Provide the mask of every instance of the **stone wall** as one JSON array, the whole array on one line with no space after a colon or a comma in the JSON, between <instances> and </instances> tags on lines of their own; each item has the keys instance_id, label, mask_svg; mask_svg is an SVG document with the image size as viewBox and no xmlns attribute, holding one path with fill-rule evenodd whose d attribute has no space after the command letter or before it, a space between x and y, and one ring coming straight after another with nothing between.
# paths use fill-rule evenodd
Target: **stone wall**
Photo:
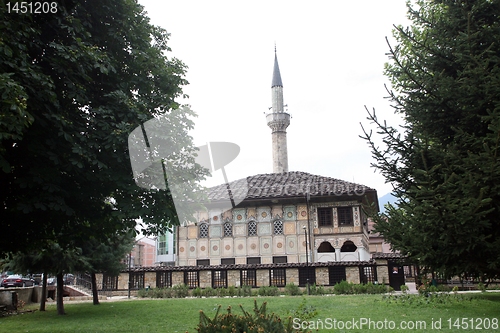
<instances>
[{"instance_id":1,"label":"stone wall","mask_svg":"<svg viewBox=\"0 0 500 333\"><path fill-rule=\"evenodd\" d=\"M358 266L353 266L355 267L346 267L346 278L347 282L357 283L358 284L360 283L359 268Z\"/></svg>"},{"instance_id":2,"label":"stone wall","mask_svg":"<svg viewBox=\"0 0 500 333\"><path fill-rule=\"evenodd\" d=\"M317 268L316 269L316 285L328 285L329 283L329 272L328 267L319 267Z\"/></svg>"},{"instance_id":3,"label":"stone wall","mask_svg":"<svg viewBox=\"0 0 500 333\"><path fill-rule=\"evenodd\" d=\"M24 288L2 288L0 291L0 305L3 305L12 306L12 295L13 293L17 293L17 297L18 301L22 301L27 304L32 302L33 289L36 287L26 287Z\"/></svg>"},{"instance_id":4,"label":"stone wall","mask_svg":"<svg viewBox=\"0 0 500 333\"><path fill-rule=\"evenodd\" d=\"M298 269L296 268L288 268L290 269L286 269L286 284L290 284L292 283L296 285L299 285L299 276Z\"/></svg>"}]
</instances>

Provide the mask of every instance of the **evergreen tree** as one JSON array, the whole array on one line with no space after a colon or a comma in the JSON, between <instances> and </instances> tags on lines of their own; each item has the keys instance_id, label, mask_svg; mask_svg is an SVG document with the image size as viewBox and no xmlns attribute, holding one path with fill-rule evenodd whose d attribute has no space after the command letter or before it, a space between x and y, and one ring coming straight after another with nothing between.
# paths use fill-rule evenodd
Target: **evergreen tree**
<instances>
[{"instance_id":1,"label":"evergreen tree","mask_svg":"<svg viewBox=\"0 0 500 333\"><path fill-rule=\"evenodd\" d=\"M394 193L398 199L397 207L389 206L386 215L376 217L376 228L393 247L432 271L441 272L446 276L467 275L483 279L498 276L500 272L500 135L500 0L418 0L414 5L408 4L411 27L397 26L393 32L398 45L390 47L389 60L384 72L391 80L392 88L389 93L395 112L401 115L404 122L400 130L379 120L374 111L369 113L369 119L375 124L377 133L382 137L385 146L379 147L371 132L364 129L364 138L370 144L375 161L374 165L394 187Z\"/></svg>"}]
</instances>

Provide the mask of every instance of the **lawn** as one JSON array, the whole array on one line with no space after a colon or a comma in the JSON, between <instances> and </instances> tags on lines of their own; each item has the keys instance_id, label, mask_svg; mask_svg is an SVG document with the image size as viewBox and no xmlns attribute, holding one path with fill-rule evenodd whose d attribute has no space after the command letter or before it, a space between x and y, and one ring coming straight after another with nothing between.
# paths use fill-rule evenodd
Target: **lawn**
<instances>
[{"instance_id":1,"label":"lawn","mask_svg":"<svg viewBox=\"0 0 500 333\"><path fill-rule=\"evenodd\" d=\"M370 319L373 325L393 322L398 326L404 321L411 325L417 321L425 321L426 329L409 329L404 332L476 332L481 325L482 332L500 332L500 328L494 325L500 318L500 293L474 294L471 299L459 302L454 301L437 304L425 304L389 303L380 295L308 296L226 298L148 299L128 300L113 302L106 301L97 306L87 303L65 304L66 316L57 316L55 305L49 305L46 312L35 312L0 318L0 332L161 332L194 332L199 320L199 310L203 310L212 319L220 303L225 310L229 305L236 311L241 303L247 312L253 308L254 298L260 304L264 301L268 302L268 312L275 312L283 318L288 316L289 312L297 309L305 298L307 306L315 307L318 312L313 325L327 324L333 326L333 322L344 325L344 329L322 329L318 332L368 332L372 331L385 332L403 332L398 329L391 330L389 326L379 329L366 329ZM363 317L365 321L363 329L345 329L354 322L360 324ZM441 319L441 329L431 329L434 324ZM474 329L464 329L465 325L474 324ZM491 328L485 329L486 323Z\"/></svg>"}]
</instances>

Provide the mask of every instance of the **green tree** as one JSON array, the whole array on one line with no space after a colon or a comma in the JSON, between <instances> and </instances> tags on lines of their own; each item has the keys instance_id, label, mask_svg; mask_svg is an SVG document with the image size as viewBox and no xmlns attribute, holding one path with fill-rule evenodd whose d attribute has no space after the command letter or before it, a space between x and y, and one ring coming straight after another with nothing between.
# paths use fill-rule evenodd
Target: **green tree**
<instances>
[{"instance_id":1,"label":"green tree","mask_svg":"<svg viewBox=\"0 0 500 333\"><path fill-rule=\"evenodd\" d=\"M499 153L500 129L500 0L418 0L414 5L408 3L411 26L407 28L398 25L393 32L398 45L390 47L389 60L384 72L391 80L392 90L388 90L395 112L403 117L403 126L398 129L379 120L374 111L369 113L369 119L375 124L377 134L382 138L383 146L379 146L371 131L363 129L363 137L370 144L375 161L374 165L394 187L394 193L398 199L397 207L389 206L386 214L376 217L376 228L392 246L431 270L448 275L472 275L483 279L500 275L500 269L500 160Z\"/></svg>"},{"instance_id":2,"label":"green tree","mask_svg":"<svg viewBox=\"0 0 500 333\"><path fill-rule=\"evenodd\" d=\"M168 57L167 34L165 30L151 25L142 7L134 0L68 1L58 3L56 12L44 15L7 13L5 2L0 7L0 93L2 97L0 120L0 203L0 227L7 232L0 233L0 253L37 250L54 241L66 253L74 253L76 240L93 238L104 241L111 235L135 228L137 218L142 217L144 234L164 232L172 224L178 223L174 203L168 190L151 190L139 188L134 182L128 154L127 141L129 133L149 119L162 116L167 118L171 126L164 133L174 151L181 151L177 165L194 165L192 139L185 132L193 127L191 118L195 114L187 108L180 108L176 100L183 95L185 65L177 59ZM201 168L190 167L189 174L203 175Z\"/></svg>"}]
</instances>

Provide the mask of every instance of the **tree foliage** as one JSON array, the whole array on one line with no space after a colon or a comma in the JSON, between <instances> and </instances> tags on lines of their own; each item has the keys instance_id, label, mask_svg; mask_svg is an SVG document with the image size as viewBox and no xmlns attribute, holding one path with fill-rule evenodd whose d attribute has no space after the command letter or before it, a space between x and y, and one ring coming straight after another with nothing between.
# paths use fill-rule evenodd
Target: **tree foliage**
<instances>
[{"instance_id":1,"label":"tree foliage","mask_svg":"<svg viewBox=\"0 0 500 333\"><path fill-rule=\"evenodd\" d=\"M152 191L140 188L134 183L127 148L127 136L137 126L154 117L165 116L178 134L169 138L174 150L193 152L194 147L186 131L193 127L191 110L179 108L176 99L183 96L185 65L177 59L168 56L168 35L165 30L151 25L142 7L135 0L67 1L58 2L57 13L38 15L7 13L5 4L0 7L0 92L2 99L0 106L0 200L0 225L6 232L0 233L0 252L42 248L50 241L56 241L62 248L69 248L74 240L89 237L106 239L108 235L133 228L137 217L142 217L144 234L163 232L177 221L172 199L168 191Z\"/></svg>"},{"instance_id":2,"label":"tree foliage","mask_svg":"<svg viewBox=\"0 0 500 333\"><path fill-rule=\"evenodd\" d=\"M377 133L383 139L383 145L379 147L371 131L364 130L364 138L370 144L375 161L374 165L394 187L394 193L398 199L397 207L389 206L386 215L378 216L376 228L393 247L429 268L449 276L466 274L482 278L498 276L500 272L500 146L500 1L496 0L421 0L408 4L411 27L395 26L394 35L397 42L395 47L390 46L389 59L384 71L392 83L392 90L388 90L395 112L403 117L402 128L395 128L378 119L374 111L369 113L369 119L375 124Z\"/></svg>"}]
</instances>

